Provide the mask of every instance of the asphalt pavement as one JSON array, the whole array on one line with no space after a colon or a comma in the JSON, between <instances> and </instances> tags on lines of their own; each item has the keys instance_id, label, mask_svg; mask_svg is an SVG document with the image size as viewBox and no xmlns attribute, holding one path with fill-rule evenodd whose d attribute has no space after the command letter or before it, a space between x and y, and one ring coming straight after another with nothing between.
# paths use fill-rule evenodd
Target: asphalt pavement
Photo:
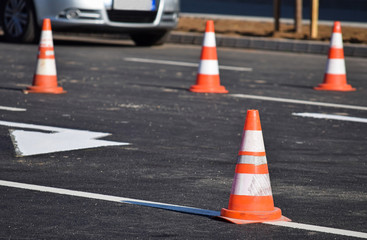
<instances>
[{"instance_id":1,"label":"asphalt pavement","mask_svg":"<svg viewBox=\"0 0 367 240\"><path fill-rule=\"evenodd\" d=\"M229 94L200 94L187 91L195 82L201 46L167 44L161 47L145 48L134 47L130 42L122 44L64 41L54 41L59 84L68 92L60 95L36 94L24 94L23 90L32 83L38 46L1 43L0 123L0 239L243 239L350 239L354 236L366 237L367 202L366 134L367 105L366 58L346 58L348 83L358 89L354 92L325 92L312 89L322 82L327 56L224 48L218 48L219 64L228 67L220 69L221 84L229 90ZM236 225L214 219L210 216L227 207L245 118L247 109L259 109L275 205L300 228L262 224ZM127 143L131 145L88 148L28 156L17 157L9 130L27 131L40 138L67 131L74 140L86 133L107 133L99 140ZM37 144L37 138L26 139L28 145ZM176 204L179 208L168 210L167 204ZM340 230L354 231L341 236ZM320 232L319 226L331 228ZM303 229L301 224L315 227ZM144 204L142 200L154 202ZM191 211L187 206L197 208Z\"/></svg>"}]
</instances>

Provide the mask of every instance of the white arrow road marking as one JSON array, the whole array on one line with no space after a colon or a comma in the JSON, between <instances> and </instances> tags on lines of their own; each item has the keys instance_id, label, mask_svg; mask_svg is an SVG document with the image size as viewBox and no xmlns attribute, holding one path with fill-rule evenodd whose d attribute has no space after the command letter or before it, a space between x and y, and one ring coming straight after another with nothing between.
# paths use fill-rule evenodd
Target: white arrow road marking
<instances>
[{"instance_id":1,"label":"white arrow road marking","mask_svg":"<svg viewBox=\"0 0 367 240\"><path fill-rule=\"evenodd\" d=\"M367 123L367 119L365 118L352 117L346 116L334 115L328 114L310 113L292 113L292 115L297 116L314 118L321 119L328 119L345 121L358 122L363 123Z\"/></svg>"},{"instance_id":2,"label":"white arrow road marking","mask_svg":"<svg viewBox=\"0 0 367 240\"><path fill-rule=\"evenodd\" d=\"M220 211L216 211L184 206L157 202L148 201L136 199L122 197L107 195L78 191L59 188L51 187L15 182L0 180L0 186L9 187L28 190L44 192L65 195L84 198L101 200L113 202L117 202L138 205L167 210L198 215L206 216L211 217L216 217L220 215ZM367 239L367 233L340 229L299 223L291 222L263 222L266 224L287 227L306 230L346 236L362 238Z\"/></svg>"},{"instance_id":3,"label":"white arrow road marking","mask_svg":"<svg viewBox=\"0 0 367 240\"><path fill-rule=\"evenodd\" d=\"M152 59L136 58L124 58L125 61L137 62L146 63L158 64L171 65L179 66L192 67L197 67L200 65L196 63L181 62L177 61L163 60ZM251 72L253 70L252 68L244 67L227 66L219 65L219 69L225 70L236 71L247 71Z\"/></svg>"},{"instance_id":4,"label":"white arrow road marking","mask_svg":"<svg viewBox=\"0 0 367 240\"><path fill-rule=\"evenodd\" d=\"M108 133L85 131L87 130L78 130L46 126L30 124L0 121L0 125L17 128L41 130L46 132L29 131L19 130L9 130L15 149L17 156L28 156L49 153L84 149L109 146L114 146L129 145L129 143L100 140L96 139L112 135Z\"/></svg>"}]
</instances>

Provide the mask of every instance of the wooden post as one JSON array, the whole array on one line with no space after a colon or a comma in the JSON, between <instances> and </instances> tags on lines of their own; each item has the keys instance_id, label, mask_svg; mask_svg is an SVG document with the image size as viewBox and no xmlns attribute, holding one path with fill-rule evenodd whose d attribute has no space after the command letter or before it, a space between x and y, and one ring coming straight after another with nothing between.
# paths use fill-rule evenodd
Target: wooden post
<instances>
[{"instance_id":1,"label":"wooden post","mask_svg":"<svg viewBox=\"0 0 367 240\"><path fill-rule=\"evenodd\" d=\"M273 12L274 14L274 31L276 32L280 31L280 22L281 6L281 0L274 0Z\"/></svg>"},{"instance_id":2,"label":"wooden post","mask_svg":"<svg viewBox=\"0 0 367 240\"><path fill-rule=\"evenodd\" d=\"M304 1L300 0L295 0L295 5L294 18L294 22L295 32L298 33L302 33L302 2Z\"/></svg>"},{"instance_id":3,"label":"wooden post","mask_svg":"<svg viewBox=\"0 0 367 240\"><path fill-rule=\"evenodd\" d=\"M312 1L311 8L311 20L310 35L311 39L313 39L317 38L318 34L318 24L319 6L319 0L310 0Z\"/></svg>"}]
</instances>

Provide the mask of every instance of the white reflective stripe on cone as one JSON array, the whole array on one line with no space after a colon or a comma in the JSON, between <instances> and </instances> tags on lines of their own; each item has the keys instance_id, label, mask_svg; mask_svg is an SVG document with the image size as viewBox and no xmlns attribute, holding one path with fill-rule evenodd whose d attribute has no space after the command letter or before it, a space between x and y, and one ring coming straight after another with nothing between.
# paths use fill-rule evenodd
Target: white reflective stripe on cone
<instances>
[{"instance_id":1,"label":"white reflective stripe on cone","mask_svg":"<svg viewBox=\"0 0 367 240\"><path fill-rule=\"evenodd\" d=\"M343 44L342 35L341 33L333 33L332 36L331 40L330 47L335 48L343 48Z\"/></svg>"},{"instance_id":2,"label":"white reflective stripe on cone","mask_svg":"<svg viewBox=\"0 0 367 240\"><path fill-rule=\"evenodd\" d=\"M199 71L197 71L201 74L212 75L218 75L219 73L218 61L216 60L201 60L200 63L199 67Z\"/></svg>"},{"instance_id":3,"label":"white reflective stripe on cone","mask_svg":"<svg viewBox=\"0 0 367 240\"><path fill-rule=\"evenodd\" d=\"M216 47L215 33L213 32L206 32L204 35L203 46L210 47Z\"/></svg>"},{"instance_id":4,"label":"white reflective stripe on cone","mask_svg":"<svg viewBox=\"0 0 367 240\"><path fill-rule=\"evenodd\" d=\"M268 196L272 195L272 192L270 182L269 174L248 174L236 173L233 183L231 193L233 195L256 196Z\"/></svg>"},{"instance_id":5,"label":"white reflective stripe on cone","mask_svg":"<svg viewBox=\"0 0 367 240\"><path fill-rule=\"evenodd\" d=\"M53 59L38 59L37 67L36 70L36 74L39 75L56 75L56 69L55 60Z\"/></svg>"},{"instance_id":6,"label":"white reflective stripe on cone","mask_svg":"<svg viewBox=\"0 0 367 240\"><path fill-rule=\"evenodd\" d=\"M42 31L41 36L40 42L39 46L42 47L53 47L53 40L52 31Z\"/></svg>"},{"instance_id":7,"label":"white reflective stripe on cone","mask_svg":"<svg viewBox=\"0 0 367 240\"><path fill-rule=\"evenodd\" d=\"M259 156L245 155L241 155L239 156L238 157L237 164L252 164L257 166L260 165L267 164L267 160L266 156Z\"/></svg>"},{"instance_id":8,"label":"white reflective stripe on cone","mask_svg":"<svg viewBox=\"0 0 367 240\"><path fill-rule=\"evenodd\" d=\"M240 151L259 152L265 152L265 150L263 138L262 131L256 130L245 130L243 134L243 137L241 145Z\"/></svg>"},{"instance_id":9,"label":"white reflective stripe on cone","mask_svg":"<svg viewBox=\"0 0 367 240\"><path fill-rule=\"evenodd\" d=\"M45 51L45 55L48 56L54 56L54 51L48 50L49 51Z\"/></svg>"},{"instance_id":10,"label":"white reflective stripe on cone","mask_svg":"<svg viewBox=\"0 0 367 240\"><path fill-rule=\"evenodd\" d=\"M345 62L344 59L329 59L327 63L326 69L326 73L331 74L346 74Z\"/></svg>"}]
</instances>

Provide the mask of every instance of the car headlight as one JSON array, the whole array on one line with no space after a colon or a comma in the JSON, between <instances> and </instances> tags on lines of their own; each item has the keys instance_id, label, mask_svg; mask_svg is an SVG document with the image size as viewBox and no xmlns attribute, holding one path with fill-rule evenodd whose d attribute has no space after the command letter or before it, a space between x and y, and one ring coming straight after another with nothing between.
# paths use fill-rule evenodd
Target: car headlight
<instances>
[{"instance_id":1,"label":"car headlight","mask_svg":"<svg viewBox=\"0 0 367 240\"><path fill-rule=\"evenodd\" d=\"M104 5L107 10L111 10L112 8L113 0L104 0Z\"/></svg>"},{"instance_id":2,"label":"car headlight","mask_svg":"<svg viewBox=\"0 0 367 240\"><path fill-rule=\"evenodd\" d=\"M178 0L166 0L165 2L164 11L169 12L175 12L179 11L179 9L180 1Z\"/></svg>"}]
</instances>

